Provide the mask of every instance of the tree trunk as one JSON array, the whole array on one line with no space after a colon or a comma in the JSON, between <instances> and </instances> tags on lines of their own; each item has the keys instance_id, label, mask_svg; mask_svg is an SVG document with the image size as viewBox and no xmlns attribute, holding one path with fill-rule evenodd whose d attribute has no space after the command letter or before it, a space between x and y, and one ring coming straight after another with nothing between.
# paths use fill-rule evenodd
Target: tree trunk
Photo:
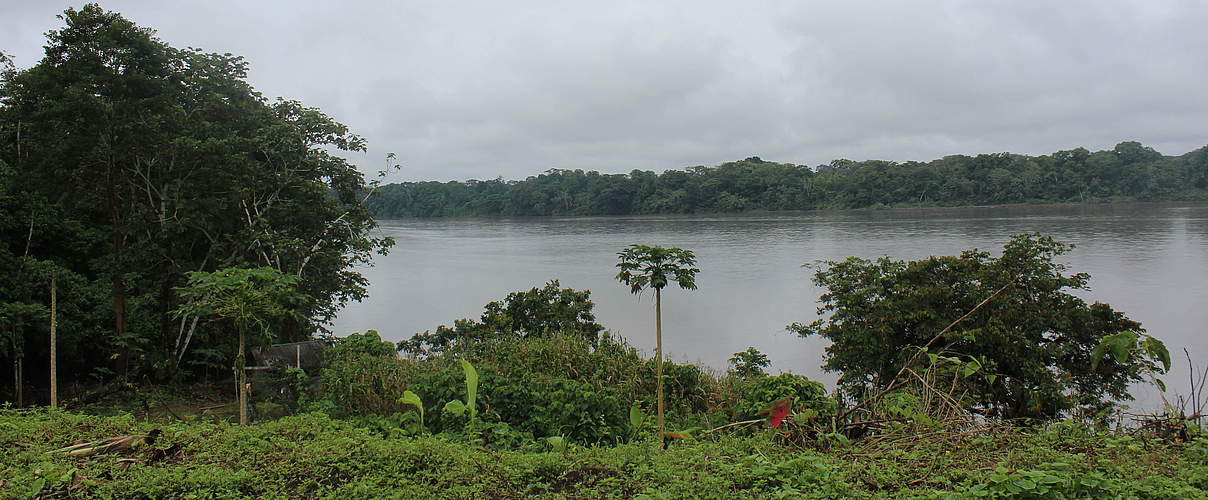
<instances>
[{"instance_id":1,"label":"tree trunk","mask_svg":"<svg viewBox=\"0 0 1208 500\"><path fill-rule=\"evenodd\" d=\"M245 363L245 330L242 324L239 328L238 351L236 361L236 376L238 387L238 395L239 419L240 425L248 426L247 399L247 387Z\"/></svg>"},{"instance_id":2,"label":"tree trunk","mask_svg":"<svg viewBox=\"0 0 1208 500\"><path fill-rule=\"evenodd\" d=\"M657 388L657 423L660 447L664 445L665 434L664 419L664 396L663 363L662 332L661 323L661 289L656 289L656 348L657 366L656 370Z\"/></svg>"},{"instance_id":3,"label":"tree trunk","mask_svg":"<svg viewBox=\"0 0 1208 500\"><path fill-rule=\"evenodd\" d=\"M126 319L126 298L122 273L123 269L122 254L124 246L124 235L119 227L120 219L117 196L112 173L114 168L111 160L106 178L107 184L107 199L109 206L112 227L113 247L114 275L112 279L115 313L115 334L121 344L119 348L117 364L117 375L124 380L128 375L129 361L129 349L124 338L127 326Z\"/></svg>"},{"instance_id":4,"label":"tree trunk","mask_svg":"<svg viewBox=\"0 0 1208 500\"><path fill-rule=\"evenodd\" d=\"M118 275L112 279L115 304L115 332L120 344L117 363L117 374L123 379L127 378L129 365L129 349L126 343L125 335L127 327L126 320L126 296L124 292L124 283L119 271ZM121 239L120 236L115 236L115 240L120 243Z\"/></svg>"},{"instance_id":5,"label":"tree trunk","mask_svg":"<svg viewBox=\"0 0 1208 500\"><path fill-rule=\"evenodd\" d=\"M57 334L56 330L57 322L57 272L53 270L51 275L50 296L50 355L49 364L50 404L51 408L57 408L58 397L57 384Z\"/></svg>"}]
</instances>

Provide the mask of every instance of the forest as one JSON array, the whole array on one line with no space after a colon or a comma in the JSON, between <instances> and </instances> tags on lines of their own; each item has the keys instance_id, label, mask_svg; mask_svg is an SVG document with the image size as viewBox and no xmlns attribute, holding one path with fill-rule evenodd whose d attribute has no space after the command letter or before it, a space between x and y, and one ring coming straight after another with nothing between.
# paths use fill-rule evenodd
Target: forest
<instances>
[{"instance_id":1,"label":"forest","mask_svg":"<svg viewBox=\"0 0 1208 500\"><path fill-rule=\"evenodd\" d=\"M289 99L268 100L247 83L247 63L237 56L174 48L118 14L90 5L63 13L63 28L48 33L45 58L31 68L18 70L8 63L0 82L0 294L0 359L9 370L3 398L15 402L46 401L49 322L52 287L57 293L57 344L62 386L121 380L170 381L228 369L235 347L227 330L181 297L191 274L238 268L271 268L271 280L295 280L294 295L272 321L272 341L302 340L321 330L343 303L363 297L365 282L353 267L388 249L392 242L369 231L376 225L363 201L369 185L356 168L332 152L364 150L365 141L317 109Z\"/></svg>"},{"instance_id":2,"label":"forest","mask_svg":"<svg viewBox=\"0 0 1208 500\"><path fill-rule=\"evenodd\" d=\"M653 356L598 323L590 290L565 289L557 279L483 304L482 312L392 343L373 330L336 336L326 328L341 306L365 296L367 283L357 269L395 244L376 230L374 215L510 215L684 212L1060 200L1197 198L1204 196L1206 150L1170 159L1134 142L1097 154L1079 150L1032 158L1003 154L905 164L839 162L817 169L750 159L713 168L623 175L554 171L526 181L378 185L336 152L365 150L366 141L321 111L294 100L266 98L247 82L248 64L239 56L172 47L121 15L91 4L62 13L62 27L47 33L45 58L28 69L5 63L0 82L0 361L5 370L0 417L0 498L1208 498L1208 441L1203 432L1207 371L1191 359L1190 389L1163 379L1178 360L1160 338L1110 305L1082 299L1091 277L1061 264L1073 245L1036 232L1014 235L1000 248L913 260L851 258L814 264L813 283L825 290L816 307L805 303L788 334L828 340L819 361L839 378L835 388L790 371L771 374L769 358L754 345L733 354L725 368L664 359L663 294L689 301L701 272L692 249L617 242L616 286L653 299ZM1161 408L1131 409L1132 387L1156 386L1164 396ZM288 343L297 357L269 360L256 349ZM319 352L303 362L302 343Z\"/></svg>"},{"instance_id":3,"label":"forest","mask_svg":"<svg viewBox=\"0 0 1208 500\"><path fill-rule=\"evenodd\" d=\"M927 162L855 161L842 159L814 167L765 161L757 156L712 167L698 166L659 173L635 170L627 174L603 174L593 171L552 169L520 181L480 180L441 182L409 182L384 185L366 203L380 217L607 215L707 213L932 206L988 205L1138 200L1151 201L1208 199L1208 149L1201 148L1179 156L1165 156L1138 142L1122 142L1110 150L1093 152L1080 148L1039 156L998 153L969 156L954 155Z\"/></svg>"}]
</instances>

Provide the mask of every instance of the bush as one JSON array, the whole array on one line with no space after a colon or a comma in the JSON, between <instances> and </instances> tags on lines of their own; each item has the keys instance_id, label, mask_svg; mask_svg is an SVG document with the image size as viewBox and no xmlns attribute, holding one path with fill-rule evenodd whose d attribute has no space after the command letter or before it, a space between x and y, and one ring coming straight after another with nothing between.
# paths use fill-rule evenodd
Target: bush
<instances>
[{"instance_id":1,"label":"bush","mask_svg":"<svg viewBox=\"0 0 1208 500\"><path fill-rule=\"evenodd\" d=\"M1095 413L1111 407L1113 401L1130 399L1129 385L1163 369L1156 364L1159 360L1168 368L1168 356L1154 355L1165 350L1155 338L1143 337L1154 347L1131 356L1123 343L1117 344L1114 355L1096 363L1095 349L1106 339L1136 340L1142 337L1122 332L1143 332L1139 324L1103 303L1088 304L1070 292L1087 289L1088 274L1066 274L1065 266L1053 261L1073 247L1038 234L1013 235L997 259L986 251L968 250L957 256L934 257L908 262L885 257L872 261L853 257L840 262L825 262L814 276L815 284L827 288L817 312L823 319L788 327L803 336L818 335L833 342L826 350L826 370L841 372L840 387L858 399L892 383L902 367L924 346L942 346L949 355L977 359L985 376L962 378L960 388L974 399L969 403L984 414L1004 418L1054 419L1074 410ZM934 342L932 338L973 310L977 310Z\"/></svg>"},{"instance_id":2,"label":"bush","mask_svg":"<svg viewBox=\"0 0 1208 500\"><path fill-rule=\"evenodd\" d=\"M562 436L579 443L616 442L634 435L628 418L630 407L654 408L655 362L640 357L635 349L606 334L594 342L577 335L556 335L506 339L465 346L456 353L472 362L480 374L478 411L483 421L505 424L516 431L539 437ZM433 433L460 434L467 424L466 416L456 417L442 411L447 402L465 399L465 377L451 352L419 360L397 359L387 354L375 331L338 340L324 363L324 397L330 401L337 416L375 417L362 420L385 435L411 435L417 430L418 419L405 416L415 410L397 401L407 389L419 396L424 406L426 430ZM684 421L722 404L716 380L697 366L668 363L664 366L671 421Z\"/></svg>"},{"instance_id":3,"label":"bush","mask_svg":"<svg viewBox=\"0 0 1208 500\"><path fill-rule=\"evenodd\" d=\"M825 388L820 382L812 381L805 376L787 373L775 376L764 377L744 382L739 387L741 400L734 409L734 419L747 419L754 418L777 402L787 398L792 398L792 408L799 413L807 409L813 411L815 417L826 417L833 416L837 409L837 402L827 395Z\"/></svg>"},{"instance_id":4,"label":"bush","mask_svg":"<svg viewBox=\"0 0 1208 500\"><path fill-rule=\"evenodd\" d=\"M390 343L382 341L376 331L371 330L361 334L353 334L343 338L335 339L325 351L322 372L322 397L331 404L334 416L387 415L405 410L404 406L397 401L406 387L408 381L422 370L416 363L396 359L394 346Z\"/></svg>"}]
</instances>

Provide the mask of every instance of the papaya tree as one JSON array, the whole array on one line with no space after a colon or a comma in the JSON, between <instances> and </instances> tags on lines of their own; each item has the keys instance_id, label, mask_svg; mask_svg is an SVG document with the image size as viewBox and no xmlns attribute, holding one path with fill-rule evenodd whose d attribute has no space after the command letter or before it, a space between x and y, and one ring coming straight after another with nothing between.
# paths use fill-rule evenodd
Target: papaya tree
<instances>
[{"instance_id":1,"label":"papaya tree","mask_svg":"<svg viewBox=\"0 0 1208 500\"><path fill-rule=\"evenodd\" d=\"M617 266L620 270L616 276L617 280L624 284L629 285L632 293L639 294L644 290L650 288L655 289L656 315L656 351L657 423L660 445L663 441L665 436L662 329L661 320L661 290L673 281L682 289L697 289L695 278L700 269L695 268L696 258L692 251L678 248L667 248L634 244L618 253L619 261Z\"/></svg>"},{"instance_id":2,"label":"papaya tree","mask_svg":"<svg viewBox=\"0 0 1208 500\"><path fill-rule=\"evenodd\" d=\"M234 371L238 387L238 400L241 425L248 425L247 407L246 352L247 336L249 332L257 335L256 340L265 340L274 322L285 318L290 305L304 298L296 290L298 278L269 267L253 268L226 268L211 272L192 272L188 274L188 285L175 290L185 302L173 312L178 317L187 316L209 318L213 321L227 321L235 328L237 335L237 347L234 365Z\"/></svg>"}]
</instances>

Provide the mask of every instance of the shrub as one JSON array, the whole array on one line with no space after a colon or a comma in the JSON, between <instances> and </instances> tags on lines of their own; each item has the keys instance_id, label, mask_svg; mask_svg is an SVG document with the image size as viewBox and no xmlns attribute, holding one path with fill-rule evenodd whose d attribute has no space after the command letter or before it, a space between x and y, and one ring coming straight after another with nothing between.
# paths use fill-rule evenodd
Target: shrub
<instances>
[{"instance_id":1,"label":"shrub","mask_svg":"<svg viewBox=\"0 0 1208 500\"><path fill-rule=\"evenodd\" d=\"M964 378L961 383L982 413L998 417L1053 419L1076 409L1093 413L1112 406L1112 401L1129 399L1128 386L1159 370L1155 354L1166 349L1146 349L1131 357L1123 344L1114 345L1115 354L1096 364L1094 353L1104 339L1127 332L1142 332L1139 324L1103 303L1088 304L1070 291L1087 289L1088 274L1065 274L1066 268L1053 260L1073 247L1038 234L1013 235L997 259L986 251L968 250L957 256L932 257L911 262L883 258L873 261L853 257L841 262L825 262L814 276L814 283L827 289L817 313L824 318L788 327L803 336L818 335L833 342L826 350L826 370L841 372L840 386L858 399L892 383L904 365L926 346L977 359L987 376ZM1155 348L1161 343L1144 336Z\"/></svg>"},{"instance_id":2,"label":"shrub","mask_svg":"<svg viewBox=\"0 0 1208 500\"><path fill-rule=\"evenodd\" d=\"M741 400L734 409L734 418L739 419L754 418L761 412L767 410L772 404L787 398L792 398L792 407L798 412L808 409L814 411L816 417L827 417L836 414L837 402L827 395L825 388L821 383L811 380L804 376L788 373L784 373L776 376L765 377L745 382L740 386Z\"/></svg>"},{"instance_id":3,"label":"shrub","mask_svg":"<svg viewBox=\"0 0 1208 500\"><path fill-rule=\"evenodd\" d=\"M406 409L397 401L407 387L407 382L422 370L415 362L395 359L393 344L382 341L376 331L371 330L361 334L353 334L333 341L330 347L324 351L322 397L331 403L335 416L376 415L388 415Z\"/></svg>"}]
</instances>

